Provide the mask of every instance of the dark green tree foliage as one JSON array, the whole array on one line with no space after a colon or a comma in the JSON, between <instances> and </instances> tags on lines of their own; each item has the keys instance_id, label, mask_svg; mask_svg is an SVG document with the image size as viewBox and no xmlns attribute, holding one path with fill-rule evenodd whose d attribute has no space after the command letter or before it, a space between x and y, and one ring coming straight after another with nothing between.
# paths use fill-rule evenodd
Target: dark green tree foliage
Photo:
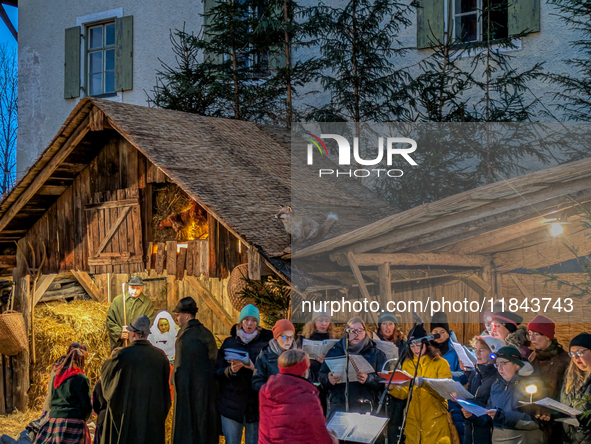
<instances>
[{"instance_id":1,"label":"dark green tree foliage","mask_svg":"<svg viewBox=\"0 0 591 444\"><path fill-rule=\"evenodd\" d=\"M555 106L564 113L564 119L572 121L589 121L591 113L591 0L550 0L550 4L558 8L561 19L567 26L579 33L580 38L570 43L578 52L578 56L564 61L574 70L566 74L552 74L548 76L559 89L553 96L558 102Z\"/></svg>"},{"instance_id":2,"label":"dark green tree foliage","mask_svg":"<svg viewBox=\"0 0 591 444\"><path fill-rule=\"evenodd\" d=\"M320 78L321 84L330 96L330 102L324 106L313 108L306 119L327 122L347 121L354 122L372 121L380 122L393 120L404 114L404 110L398 107L395 98L400 95L406 78L403 70L396 68L394 60L405 52L398 38L399 32L411 24L408 16L411 11L411 6L392 0L345 0L340 7L333 2L320 1L317 7L312 8L310 24L316 31L318 47L324 63Z\"/></svg>"}]
</instances>

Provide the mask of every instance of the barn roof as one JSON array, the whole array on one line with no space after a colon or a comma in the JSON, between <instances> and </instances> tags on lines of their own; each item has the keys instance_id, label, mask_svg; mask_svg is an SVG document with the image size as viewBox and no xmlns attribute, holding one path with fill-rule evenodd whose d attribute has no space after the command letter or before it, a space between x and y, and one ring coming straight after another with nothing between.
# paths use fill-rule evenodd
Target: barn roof
<instances>
[{"instance_id":1,"label":"barn roof","mask_svg":"<svg viewBox=\"0 0 591 444\"><path fill-rule=\"evenodd\" d=\"M256 246L268 257L280 256L289 244L289 239L281 222L273 217L281 205L290 204L292 176L300 180L301 171L293 171L291 167L290 132L281 128L264 126L248 122L199 116L192 114L139 106L91 98L86 98L80 101L49 145L0 205L0 243L20 239L95 156L102 145L91 140L100 138L100 130L117 131L159 168L172 180L247 244ZM322 183L324 200L319 199L315 217L325 217L327 211L335 211L339 216L339 221L330 232L331 237L352 231L394 211L355 180L343 180L339 188L330 184ZM319 188L315 178L307 173L310 188Z\"/></svg>"}]
</instances>

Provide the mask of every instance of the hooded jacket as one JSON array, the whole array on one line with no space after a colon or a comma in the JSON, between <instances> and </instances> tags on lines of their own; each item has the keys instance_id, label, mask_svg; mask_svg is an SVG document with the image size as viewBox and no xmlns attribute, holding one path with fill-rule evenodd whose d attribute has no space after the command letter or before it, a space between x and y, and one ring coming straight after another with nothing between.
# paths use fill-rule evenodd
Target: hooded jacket
<instances>
[{"instance_id":1,"label":"hooded jacket","mask_svg":"<svg viewBox=\"0 0 591 444\"><path fill-rule=\"evenodd\" d=\"M237 334L237 325L233 325L230 337L226 338L218 352L215 368L215 376L219 384L218 410L221 415L240 423L250 423L257 422L259 417L258 393L252 388L253 371L247 368L241 368L235 375L231 371L230 363L225 360L225 350L229 348L248 352L251 361L255 363L259 354L272 338L271 330L261 329L256 337L246 344Z\"/></svg>"},{"instance_id":2,"label":"hooded jacket","mask_svg":"<svg viewBox=\"0 0 591 444\"><path fill-rule=\"evenodd\" d=\"M349 411L362 413L369 412L377 407L379 400L380 391L385 387L380 382L381 378L376 372L380 371L386 361L386 357L383 352L378 349L373 341L366 336L366 343L358 354L365 358L372 367L375 372L368 375L366 382L362 384L356 381L349 381ZM319 381L324 389L328 391L328 413L327 417L329 417L336 411L340 411L344 412L346 410L345 395L345 382L333 385L329 381L328 376L330 370L325 360L331 358L344 357L346 354L346 338L342 338L327 354L324 362L318 374ZM359 401L369 400L372 403L362 402Z\"/></svg>"},{"instance_id":3,"label":"hooded jacket","mask_svg":"<svg viewBox=\"0 0 591 444\"><path fill-rule=\"evenodd\" d=\"M516 346L520 351L524 360L527 360L532 352L532 350L528 347L529 341L527 329L525 326L519 326L516 331L507 335L505 341L508 345L511 344Z\"/></svg>"},{"instance_id":4,"label":"hooded jacket","mask_svg":"<svg viewBox=\"0 0 591 444\"><path fill-rule=\"evenodd\" d=\"M563 437L563 444L591 444L591 418L588 417L586 420L579 419L580 427L576 427L563 423L564 432ZM587 379L580 389L573 393L566 394L566 380L564 381L560 395L560 402L564 404L578 409L584 412L590 410L591 410L591 402L587 402L584 406L577 405L575 406L576 401L585 396L591 396L591 377L588 377Z\"/></svg>"},{"instance_id":5,"label":"hooded jacket","mask_svg":"<svg viewBox=\"0 0 591 444\"><path fill-rule=\"evenodd\" d=\"M534 350L528 358L533 367L538 371L545 381L548 391L548 396L553 399L558 399L566 371L571 361L569 355L558 342L555 338L546 350Z\"/></svg>"},{"instance_id":6,"label":"hooded jacket","mask_svg":"<svg viewBox=\"0 0 591 444\"><path fill-rule=\"evenodd\" d=\"M324 417L318 396L318 391L312 384L302 377L286 374L278 374L270 376L267 383L263 385L259 393L260 414L259 439L259 444L337 444L337 440L332 438L326 427Z\"/></svg>"},{"instance_id":7,"label":"hooded jacket","mask_svg":"<svg viewBox=\"0 0 591 444\"><path fill-rule=\"evenodd\" d=\"M471 401L483 407L487 405L490 395L492 385L499 377L497 370L493 364L484 365L478 364L475 370L470 376L468 384L468 391L475 396ZM492 429L493 427L491 418L487 415L479 417L473 415L465 420L464 444L490 444L492 441Z\"/></svg>"}]
</instances>

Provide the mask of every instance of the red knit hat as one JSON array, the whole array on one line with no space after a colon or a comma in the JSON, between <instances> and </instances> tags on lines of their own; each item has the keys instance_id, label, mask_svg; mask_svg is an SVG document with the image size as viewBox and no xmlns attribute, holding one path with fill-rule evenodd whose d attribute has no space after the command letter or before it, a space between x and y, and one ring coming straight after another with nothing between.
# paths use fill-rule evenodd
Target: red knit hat
<instances>
[{"instance_id":1,"label":"red knit hat","mask_svg":"<svg viewBox=\"0 0 591 444\"><path fill-rule=\"evenodd\" d=\"M272 331L274 339L277 339L283 332L288 331L293 331L295 334L295 328L291 322L289 320L285 319L281 319L276 322L272 329Z\"/></svg>"},{"instance_id":2,"label":"red knit hat","mask_svg":"<svg viewBox=\"0 0 591 444\"><path fill-rule=\"evenodd\" d=\"M539 333L545 336L552 340L555 338L555 323L549 318L542 315L538 315L532 319L532 321L527 325L527 330Z\"/></svg>"}]
</instances>

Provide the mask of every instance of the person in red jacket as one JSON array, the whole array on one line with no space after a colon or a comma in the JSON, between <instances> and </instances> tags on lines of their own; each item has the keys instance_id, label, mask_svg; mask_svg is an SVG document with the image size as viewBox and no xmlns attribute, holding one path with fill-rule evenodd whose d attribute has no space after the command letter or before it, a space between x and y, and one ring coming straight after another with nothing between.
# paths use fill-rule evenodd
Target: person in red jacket
<instances>
[{"instance_id":1,"label":"person in red jacket","mask_svg":"<svg viewBox=\"0 0 591 444\"><path fill-rule=\"evenodd\" d=\"M259 444L338 444L338 440L330 434L326 427L325 421L316 387L307 380L310 364L310 360L307 353L299 349L293 349L285 352L279 357L278 362L280 373L270 377L267 383L263 385L259 393L259 409L260 413L259 436Z\"/></svg>"}]
</instances>

